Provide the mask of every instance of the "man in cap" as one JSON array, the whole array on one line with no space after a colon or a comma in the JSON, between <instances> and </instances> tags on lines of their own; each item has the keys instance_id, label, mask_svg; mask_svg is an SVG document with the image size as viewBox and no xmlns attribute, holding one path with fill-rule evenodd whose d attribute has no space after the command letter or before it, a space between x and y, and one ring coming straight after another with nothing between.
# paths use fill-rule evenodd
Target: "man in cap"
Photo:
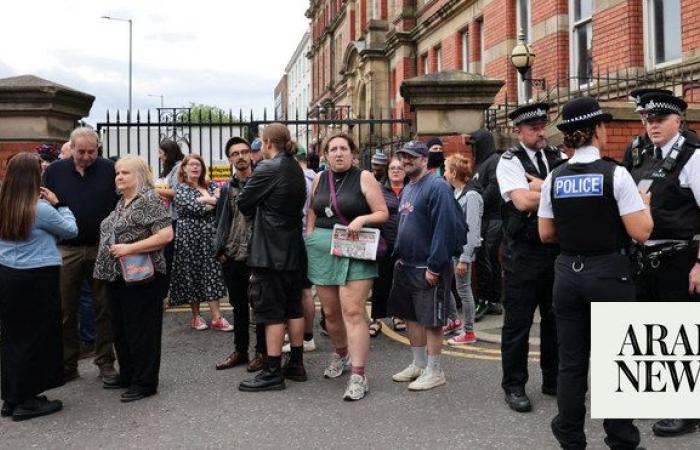
<instances>
[{"instance_id":1,"label":"man in cap","mask_svg":"<svg viewBox=\"0 0 700 450\"><path fill-rule=\"evenodd\" d=\"M539 205L541 186L548 173L566 156L558 150L548 145L547 130L549 103L534 103L515 109L508 117L512 120L519 142L501 156L496 172L501 194L505 202L503 227L506 251L504 260L505 274L505 293L503 305L505 312L501 346L503 375L501 385L505 392L505 399L510 408L518 412L528 412L533 408L525 390L528 377L529 332L532 325L535 310L538 306L541 318L540 330L541 348L540 366L542 371L542 393L552 396L556 396L558 365L556 329L552 309L552 292L554 277L554 261L558 253L558 246L551 244L543 244L540 239L537 226L537 210Z\"/></svg>"},{"instance_id":2,"label":"man in cap","mask_svg":"<svg viewBox=\"0 0 700 450\"><path fill-rule=\"evenodd\" d=\"M700 229L700 144L692 133L681 133L682 115L687 107L686 101L669 94L655 92L642 95L640 105L650 143L640 153L638 163L631 168L631 173L640 190L651 192L651 209L654 225L650 239L636 249L642 268L637 278L637 298L641 301L700 301L700 258L698 254L698 236ZM657 436L675 436L694 431L700 422L696 419L664 419L655 423L652 429Z\"/></svg>"},{"instance_id":3,"label":"man in cap","mask_svg":"<svg viewBox=\"0 0 700 450\"><path fill-rule=\"evenodd\" d=\"M650 144L649 138L646 132L644 132L633 139L626 149L623 158L623 164L629 171L633 165L639 164L641 151ZM633 90L629 93L630 98L635 102L635 112L641 112L641 108L640 103L642 96L651 93L662 93L671 95L673 93L670 90L654 88L641 88ZM641 120L642 126L647 126L643 114Z\"/></svg>"},{"instance_id":4,"label":"man in cap","mask_svg":"<svg viewBox=\"0 0 700 450\"><path fill-rule=\"evenodd\" d=\"M429 175L428 166L428 147L420 141L409 141L396 153L410 181L402 193L399 208L399 219L398 232L394 248L394 255L397 259L392 288L388 301L388 315L406 320L414 360L408 367L393 376L395 382L409 382L408 390L423 391L445 384L446 380L440 362L443 335L442 328L446 323L448 297L451 291L452 273L452 257L466 242L466 227L463 213L459 211L451 189L443 178Z\"/></svg>"},{"instance_id":5,"label":"man in cap","mask_svg":"<svg viewBox=\"0 0 700 450\"><path fill-rule=\"evenodd\" d=\"M377 181L383 184L386 180L388 169L388 163L389 161L387 155L385 155L381 149L377 149L375 153L371 159L371 170L374 176Z\"/></svg>"},{"instance_id":6,"label":"man in cap","mask_svg":"<svg viewBox=\"0 0 700 450\"><path fill-rule=\"evenodd\" d=\"M262 140L259 138L255 138L250 145L251 149L251 160L254 169L263 158L263 153L261 152L262 146Z\"/></svg>"}]
</instances>

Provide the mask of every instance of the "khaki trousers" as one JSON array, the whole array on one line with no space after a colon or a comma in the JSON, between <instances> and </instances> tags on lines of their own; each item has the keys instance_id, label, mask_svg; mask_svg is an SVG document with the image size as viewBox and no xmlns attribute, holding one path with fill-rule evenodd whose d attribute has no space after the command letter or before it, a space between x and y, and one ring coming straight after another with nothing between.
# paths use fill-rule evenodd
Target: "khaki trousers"
<instances>
[{"instance_id":1,"label":"khaki trousers","mask_svg":"<svg viewBox=\"0 0 700 450\"><path fill-rule=\"evenodd\" d=\"M95 313L96 336L94 364L100 367L106 365L113 365L115 358L113 350L113 341L111 325L111 315L109 309L105 283L92 277L97 251L97 246L80 245L82 246L59 246L63 261L60 277L63 335L64 361L64 370L69 371L77 370L80 348L78 329L78 314L80 299L81 284L86 278L92 281L92 294Z\"/></svg>"}]
</instances>

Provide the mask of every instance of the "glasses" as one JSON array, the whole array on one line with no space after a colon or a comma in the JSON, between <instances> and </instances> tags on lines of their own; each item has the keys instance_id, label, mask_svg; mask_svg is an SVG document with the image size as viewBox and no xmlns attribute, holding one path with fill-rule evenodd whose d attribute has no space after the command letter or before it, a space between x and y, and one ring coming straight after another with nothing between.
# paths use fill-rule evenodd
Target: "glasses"
<instances>
[{"instance_id":1,"label":"glasses","mask_svg":"<svg viewBox=\"0 0 700 450\"><path fill-rule=\"evenodd\" d=\"M199 162L189 162L189 163L185 165L188 167L201 167L201 163Z\"/></svg>"},{"instance_id":2,"label":"glasses","mask_svg":"<svg viewBox=\"0 0 700 450\"><path fill-rule=\"evenodd\" d=\"M390 166L389 169L391 171L402 171L404 170L402 166Z\"/></svg>"},{"instance_id":3,"label":"glasses","mask_svg":"<svg viewBox=\"0 0 700 450\"><path fill-rule=\"evenodd\" d=\"M252 152L249 150L244 150L239 152L237 151L231 152L229 156L230 159L246 156L247 156Z\"/></svg>"}]
</instances>

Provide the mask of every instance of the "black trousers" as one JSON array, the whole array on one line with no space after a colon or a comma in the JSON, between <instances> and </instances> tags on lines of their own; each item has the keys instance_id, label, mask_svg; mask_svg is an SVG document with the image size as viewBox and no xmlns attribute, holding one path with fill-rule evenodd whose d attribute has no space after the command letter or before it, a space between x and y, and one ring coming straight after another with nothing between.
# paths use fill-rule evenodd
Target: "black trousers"
<instances>
[{"instance_id":1,"label":"black trousers","mask_svg":"<svg viewBox=\"0 0 700 450\"><path fill-rule=\"evenodd\" d=\"M631 263L627 256L619 255L611 255L582 258L563 256L558 257L555 266L555 278L553 299L559 343L559 369L557 394L558 414L552 421L551 425L553 433L563 448L570 449L582 449L586 447L586 438L584 430L586 411L585 398L588 387L588 376L590 352L590 332L591 328L590 305L591 301L635 301L635 289L631 276ZM614 449L635 449L639 443L639 431L634 425L632 419L605 419L603 424L607 435L605 441L608 446ZM573 262L584 265L580 272L575 272L572 267Z\"/></svg>"},{"instance_id":2,"label":"black trousers","mask_svg":"<svg viewBox=\"0 0 700 450\"><path fill-rule=\"evenodd\" d=\"M529 378L528 369L529 334L533 321L535 309L539 308L541 318L540 329L540 365L542 372L543 384L551 386L556 385L558 365L556 328L552 307L552 288L554 280L553 267L557 249L518 241L510 243L505 265L506 269L504 308L504 324L502 330L502 368L503 372L502 387L507 392L524 388Z\"/></svg>"},{"instance_id":3,"label":"black trousers","mask_svg":"<svg viewBox=\"0 0 700 450\"><path fill-rule=\"evenodd\" d=\"M0 387L2 400L12 404L19 404L36 396L47 390L64 385L60 289L59 284L60 270L59 266L30 269L14 269L0 265L0 339L3 343L0 347Z\"/></svg>"},{"instance_id":4,"label":"black trousers","mask_svg":"<svg viewBox=\"0 0 700 450\"><path fill-rule=\"evenodd\" d=\"M374 281L372 290L371 305L371 318L375 320L387 317L387 304L393 281L394 266L397 259L390 256L386 256L378 261L378 276Z\"/></svg>"},{"instance_id":5,"label":"black trousers","mask_svg":"<svg viewBox=\"0 0 700 450\"><path fill-rule=\"evenodd\" d=\"M636 279L638 301L700 301L700 294L690 295L688 291L688 275L694 264L697 257L698 248L696 246L662 257L658 268L646 267Z\"/></svg>"},{"instance_id":6,"label":"black trousers","mask_svg":"<svg viewBox=\"0 0 700 450\"><path fill-rule=\"evenodd\" d=\"M133 389L148 392L157 391L161 356L161 344L163 317L163 303L167 290L166 276L158 273L151 282L135 285L127 285L122 281L107 283L107 293L112 313L112 323L115 347L120 370L120 379Z\"/></svg>"},{"instance_id":7,"label":"black trousers","mask_svg":"<svg viewBox=\"0 0 700 450\"><path fill-rule=\"evenodd\" d=\"M482 236L483 240L477 251L475 263L475 270L477 279L478 299L498 303L501 301L502 289L502 268L499 256L500 249L503 238L502 224L502 220L489 220L484 223Z\"/></svg>"},{"instance_id":8,"label":"black trousers","mask_svg":"<svg viewBox=\"0 0 700 450\"><path fill-rule=\"evenodd\" d=\"M227 288L229 297L229 301L233 307L234 345L236 351L247 355L250 342L249 332L250 314L248 291L250 275L250 270L244 261L241 262L231 261L225 263L222 267L225 281ZM263 326L256 326L256 340L255 351L262 354L266 354L265 331Z\"/></svg>"}]
</instances>

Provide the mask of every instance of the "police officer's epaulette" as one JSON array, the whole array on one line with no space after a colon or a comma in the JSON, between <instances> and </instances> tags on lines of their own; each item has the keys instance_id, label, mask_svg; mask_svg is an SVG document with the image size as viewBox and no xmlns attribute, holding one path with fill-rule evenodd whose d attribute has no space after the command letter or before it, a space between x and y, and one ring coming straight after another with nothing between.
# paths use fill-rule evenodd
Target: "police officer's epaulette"
<instances>
[{"instance_id":1,"label":"police officer's epaulette","mask_svg":"<svg viewBox=\"0 0 700 450\"><path fill-rule=\"evenodd\" d=\"M514 157L517 152L523 151L521 148L517 147L512 147L508 149L500 156L504 159L509 160L510 160Z\"/></svg>"},{"instance_id":2,"label":"police officer's epaulette","mask_svg":"<svg viewBox=\"0 0 700 450\"><path fill-rule=\"evenodd\" d=\"M623 164L617 160L613 158L606 156L602 156L601 158L602 160L610 162L618 166L622 166Z\"/></svg>"}]
</instances>

